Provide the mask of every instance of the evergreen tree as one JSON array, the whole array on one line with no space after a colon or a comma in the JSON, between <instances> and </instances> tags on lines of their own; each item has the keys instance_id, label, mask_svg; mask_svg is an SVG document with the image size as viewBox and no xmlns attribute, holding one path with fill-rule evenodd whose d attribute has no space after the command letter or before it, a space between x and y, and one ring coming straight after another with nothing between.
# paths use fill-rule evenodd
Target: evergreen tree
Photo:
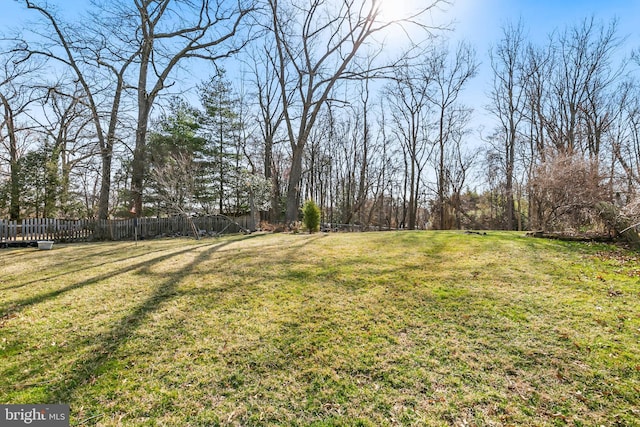
<instances>
[{"instance_id":1,"label":"evergreen tree","mask_svg":"<svg viewBox=\"0 0 640 427\"><path fill-rule=\"evenodd\" d=\"M152 133L148 145L147 174L148 200L157 206L159 213L178 213L193 212L197 207L193 205L198 196L198 192L203 190L197 185L207 180L200 165L206 157L206 140L198 135L200 128L197 111L187 104L184 100L173 98L169 107L169 113L161 118L159 125L159 131ZM168 197L169 186L176 193Z\"/></svg>"},{"instance_id":2,"label":"evergreen tree","mask_svg":"<svg viewBox=\"0 0 640 427\"><path fill-rule=\"evenodd\" d=\"M206 167L211 176L213 185L210 193L206 196L217 199L219 213L228 213L232 210L237 212L240 208L240 202L235 191L241 183L241 167L240 163L241 151L239 132L240 126L238 110L239 106L239 100L233 89L230 81L226 79L224 70L220 70L220 72L199 86L201 102L204 110L200 117L203 134L207 141L207 153L208 157Z\"/></svg>"},{"instance_id":3,"label":"evergreen tree","mask_svg":"<svg viewBox=\"0 0 640 427\"><path fill-rule=\"evenodd\" d=\"M303 223L306 229L311 233L319 231L320 225L320 221L321 213L319 208L315 202L310 199L304 204L303 209Z\"/></svg>"}]
</instances>

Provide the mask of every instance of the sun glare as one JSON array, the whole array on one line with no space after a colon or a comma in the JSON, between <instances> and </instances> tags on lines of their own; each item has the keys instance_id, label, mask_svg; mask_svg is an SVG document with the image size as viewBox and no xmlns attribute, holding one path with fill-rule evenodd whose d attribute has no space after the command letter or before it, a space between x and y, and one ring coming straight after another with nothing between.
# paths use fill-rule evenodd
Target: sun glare
<instances>
[{"instance_id":1,"label":"sun glare","mask_svg":"<svg viewBox=\"0 0 640 427\"><path fill-rule=\"evenodd\" d=\"M408 9L407 0L381 0L380 11L380 20L384 22L392 22L399 21L407 17L408 13Z\"/></svg>"},{"instance_id":2,"label":"sun glare","mask_svg":"<svg viewBox=\"0 0 640 427\"><path fill-rule=\"evenodd\" d=\"M432 18L432 14L425 5L425 0L374 0L379 2L379 7L378 22L381 24L391 24L386 27L383 33L384 39L384 43L395 45L403 44L409 40L413 43L419 42L424 35L418 23L429 24Z\"/></svg>"}]
</instances>

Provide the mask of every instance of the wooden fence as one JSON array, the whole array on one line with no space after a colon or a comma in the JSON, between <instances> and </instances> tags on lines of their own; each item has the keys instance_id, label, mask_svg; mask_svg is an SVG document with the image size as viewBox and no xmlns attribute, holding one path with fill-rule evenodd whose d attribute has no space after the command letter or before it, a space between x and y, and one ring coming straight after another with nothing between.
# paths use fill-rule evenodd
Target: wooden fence
<instances>
[{"instance_id":1,"label":"wooden fence","mask_svg":"<svg viewBox=\"0 0 640 427\"><path fill-rule=\"evenodd\" d=\"M193 235L192 221L200 236L240 233L248 231L251 227L249 217L231 218L221 215L214 215L204 217L188 218L182 217L160 218L142 218L118 220L67 220L40 218L24 219L20 221L0 220L0 244L35 242L41 240L49 240L59 242L76 242L100 240L130 240Z\"/></svg>"}]
</instances>

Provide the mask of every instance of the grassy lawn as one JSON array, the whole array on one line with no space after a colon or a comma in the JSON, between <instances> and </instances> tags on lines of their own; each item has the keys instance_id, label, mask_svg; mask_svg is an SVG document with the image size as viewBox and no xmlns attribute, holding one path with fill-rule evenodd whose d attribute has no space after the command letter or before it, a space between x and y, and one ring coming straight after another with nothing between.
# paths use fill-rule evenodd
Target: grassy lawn
<instances>
[{"instance_id":1,"label":"grassy lawn","mask_svg":"<svg viewBox=\"0 0 640 427\"><path fill-rule=\"evenodd\" d=\"M0 249L0 403L70 403L73 425L129 426L296 425L330 426L439 425L473 426L640 425L640 255L606 246L531 239L515 233L490 233L486 236L449 232L387 233L237 236L197 241L185 239L55 246L53 251Z\"/></svg>"}]
</instances>

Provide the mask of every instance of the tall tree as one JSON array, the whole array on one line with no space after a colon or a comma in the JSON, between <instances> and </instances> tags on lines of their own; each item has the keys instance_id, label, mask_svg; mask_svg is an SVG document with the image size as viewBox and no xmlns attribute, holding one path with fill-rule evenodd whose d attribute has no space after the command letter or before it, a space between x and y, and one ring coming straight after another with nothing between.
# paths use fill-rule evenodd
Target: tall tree
<instances>
[{"instance_id":1,"label":"tall tree","mask_svg":"<svg viewBox=\"0 0 640 427\"><path fill-rule=\"evenodd\" d=\"M38 37L35 42L24 41L21 49L32 55L38 55L68 67L83 90L84 101L89 109L100 151L101 163L101 177L97 218L107 218L109 214L109 206L111 187L111 175L114 147L118 139L118 129L120 125L121 106L126 86L125 79L128 71L139 53L139 47L132 44L129 38L120 37L119 30L124 27L115 18L119 10L119 3L105 3L100 8L102 12L90 16L86 25L66 23L47 3L40 4L30 0L23 0L26 7L39 13L43 19L43 28L35 28L34 32Z\"/></svg>"},{"instance_id":2,"label":"tall tree","mask_svg":"<svg viewBox=\"0 0 640 427\"><path fill-rule=\"evenodd\" d=\"M133 200L133 208L137 213L142 213L142 195L147 131L152 108L159 95L169 86L173 84L170 79L178 65L190 59L205 59L213 63L236 54L248 41L247 33L240 34L247 16L255 10L256 0L240 0L236 2L227 2L219 0L134 0L134 9L122 14L122 18L130 19L135 30L129 37L135 37L140 47L136 60L138 68L136 88L137 98L137 114L135 144L132 165L131 191Z\"/></svg>"},{"instance_id":3,"label":"tall tree","mask_svg":"<svg viewBox=\"0 0 640 427\"><path fill-rule=\"evenodd\" d=\"M475 57L475 52L468 43L460 43L451 58L448 48L444 47L435 53L430 62L431 70L434 77L434 84L435 88L431 97L431 101L436 111L437 132L436 143L437 162L436 166L437 192L436 208L438 212L438 227L442 230L446 226L445 202L447 191L446 165L445 165L447 145L454 141L455 134L460 131L459 125L465 122L460 116L467 114L467 109L458 105L458 99L464 86L476 75L478 67Z\"/></svg>"},{"instance_id":4,"label":"tall tree","mask_svg":"<svg viewBox=\"0 0 640 427\"><path fill-rule=\"evenodd\" d=\"M258 106L257 120L264 146L263 151L263 166L265 179L271 182L271 201L267 220L274 222L280 219L280 178L274 154L275 148L279 141L278 137L284 118L282 107L283 103L281 98L282 94L279 88L275 65L276 59L273 54L275 48L272 38L267 38L264 44L251 52L251 68Z\"/></svg>"},{"instance_id":5,"label":"tall tree","mask_svg":"<svg viewBox=\"0 0 640 427\"><path fill-rule=\"evenodd\" d=\"M9 217L14 220L19 219L21 211L21 195L20 188L21 174L20 170L21 166L20 160L22 152L19 133L21 132L20 117L25 115L36 98L33 90L29 85L28 80L38 68L39 64L27 61L22 52L15 51L2 55L0 59L3 64L0 74L0 141L5 148L8 155L7 162L9 166Z\"/></svg>"},{"instance_id":6,"label":"tall tree","mask_svg":"<svg viewBox=\"0 0 640 427\"><path fill-rule=\"evenodd\" d=\"M466 147L465 140L468 134L468 126L472 111L469 109L462 108L449 112L453 116L450 120L455 120L455 124L452 128L452 134L447 149L445 168L445 176L450 189L450 193L447 197L448 204L454 213L455 219L455 228L460 229L462 226L462 217L467 215L463 208L462 197L464 186L468 184L469 173L479 153L478 148Z\"/></svg>"},{"instance_id":7,"label":"tall tree","mask_svg":"<svg viewBox=\"0 0 640 427\"><path fill-rule=\"evenodd\" d=\"M521 21L516 25L509 25L503 28L502 38L495 47L491 49L489 53L493 77L493 86L490 93L491 103L487 108L498 120L500 124L500 130L499 134L502 138L502 145L498 147L503 159L505 179L505 227L509 230L514 229L515 222L514 209L514 177L516 145L520 132L520 128L524 115L524 104L526 100L525 86L528 79L524 73L523 60L525 46L524 29Z\"/></svg>"},{"instance_id":8,"label":"tall tree","mask_svg":"<svg viewBox=\"0 0 640 427\"><path fill-rule=\"evenodd\" d=\"M420 65L405 63L402 67L398 67L395 80L387 89L387 95L391 108L395 134L403 148L407 162L406 175L408 183L407 188L409 192L408 211L408 229L415 229L416 224L422 173L433 152L433 142L429 138L433 110L430 98L434 83L432 70L428 62Z\"/></svg>"},{"instance_id":9,"label":"tall tree","mask_svg":"<svg viewBox=\"0 0 640 427\"><path fill-rule=\"evenodd\" d=\"M628 194L628 200L638 196L640 185L640 88L637 82L626 82L620 86L616 97L619 113L614 115L615 119L615 124L613 133L611 139L612 148L615 160L619 164L623 171L623 191Z\"/></svg>"},{"instance_id":10,"label":"tall tree","mask_svg":"<svg viewBox=\"0 0 640 427\"><path fill-rule=\"evenodd\" d=\"M303 155L309 136L319 116L339 82L350 79L370 77L373 71L370 67L358 66L358 55L364 54L368 44L373 51L380 51L382 44L374 46L374 36L395 25L418 22L419 18L443 2L439 0L430 1L400 22L382 21L382 0L311 0L305 3L288 0L268 0L271 22L266 25L272 32L276 47L275 62L283 105L284 119L292 155L287 192L286 222L292 222L298 220L299 212Z\"/></svg>"},{"instance_id":11,"label":"tall tree","mask_svg":"<svg viewBox=\"0 0 640 427\"><path fill-rule=\"evenodd\" d=\"M206 146L207 140L197 134L201 128L198 111L181 99L174 96L168 104L168 113L159 117L157 129L151 132L147 148L147 164L148 172L146 185L147 193L145 200L153 201L158 209L157 215L170 214L187 214L196 209L196 203L202 190L202 184L210 178L201 176L205 169ZM184 176L180 176L181 171L186 167L192 167L191 171ZM169 194L172 190L176 194Z\"/></svg>"},{"instance_id":12,"label":"tall tree","mask_svg":"<svg viewBox=\"0 0 640 427\"><path fill-rule=\"evenodd\" d=\"M235 184L238 178L237 164L240 149L238 133L240 129L239 114L239 100L233 91L230 81L225 78L225 72L221 72L199 86L201 102L204 110L201 116L202 130L205 134L209 147L210 165L213 179L217 187L211 192L216 196L218 203L218 213L223 214L227 211L225 204L230 198L232 192L230 188Z\"/></svg>"},{"instance_id":13,"label":"tall tree","mask_svg":"<svg viewBox=\"0 0 640 427\"><path fill-rule=\"evenodd\" d=\"M594 18L584 20L580 25L569 27L558 38L555 52L557 56L556 65L556 72L552 81L552 107L547 121L550 138L558 152L570 155L576 150L597 157L602 135L603 126L607 126L605 114L600 114L602 92L616 82L616 73L611 73L611 63L613 55L620 45L620 41L617 35L617 22L613 21L607 26L597 24Z\"/></svg>"},{"instance_id":14,"label":"tall tree","mask_svg":"<svg viewBox=\"0 0 640 427\"><path fill-rule=\"evenodd\" d=\"M99 147L95 143L95 131L92 126L91 114L84 101L83 90L77 83L65 84L64 79L49 85L45 84L41 89L44 93L39 99L40 108L29 114L36 130L50 147L48 160L49 166L47 170L50 175L47 180L48 183L57 183L59 187L57 192L50 191L46 193L56 195L56 199L48 198L45 207L45 216L49 217L61 215L65 217L76 217L80 215L77 201L72 196L72 174L83 173L78 170L84 168L88 159L98 156Z\"/></svg>"}]
</instances>

